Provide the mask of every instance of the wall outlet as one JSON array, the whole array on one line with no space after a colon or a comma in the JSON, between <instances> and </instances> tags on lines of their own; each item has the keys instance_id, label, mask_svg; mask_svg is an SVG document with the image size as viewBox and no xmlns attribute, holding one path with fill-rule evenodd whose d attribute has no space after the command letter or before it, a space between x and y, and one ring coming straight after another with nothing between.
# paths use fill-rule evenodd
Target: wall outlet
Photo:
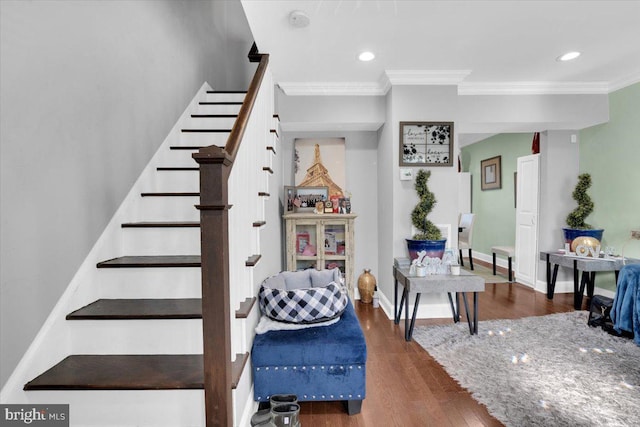
<instances>
[{"instance_id":1,"label":"wall outlet","mask_svg":"<svg viewBox=\"0 0 640 427\"><path fill-rule=\"evenodd\" d=\"M636 240L640 240L640 230L632 230L631 233L631 238Z\"/></svg>"}]
</instances>

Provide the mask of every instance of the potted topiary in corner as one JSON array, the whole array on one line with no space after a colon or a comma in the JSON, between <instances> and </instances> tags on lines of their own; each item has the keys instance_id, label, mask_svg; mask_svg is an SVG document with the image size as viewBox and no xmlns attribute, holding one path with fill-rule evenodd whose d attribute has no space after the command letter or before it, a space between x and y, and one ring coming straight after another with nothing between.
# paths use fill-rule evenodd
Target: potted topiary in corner
<instances>
[{"instance_id":1,"label":"potted topiary in corner","mask_svg":"<svg viewBox=\"0 0 640 427\"><path fill-rule=\"evenodd\" d=\"M418 257L418 252L425 251L428 257L436 258L442 258L445 248L446 239L442 239L440 230L428 219L428 215L436 205L436 200L434 195L429 189L427 183L431 173L430 171L420 170L417 174L415 184L415 189L420 200L411 213L412 224L420 231L410 239L406 239L411 261Z\"/></svg>"},{"instance_id":2,"label":"potted topiary in corner","mask_svg":"<svg viewBox=\"0 0 640 427\"><path fill-rule=\"evenodd\" d=\"M591 176L587 172L578 176L578 182L572 194L573 198L579 205L567 216L566 220L568 227L563 228L565 243L571 244L577 237L591 237L596 239L601 242L604 229L595 229L584 220L591 214L594 208L594 204L587 192L591 184Z\"/></svg>"}]
</instances>

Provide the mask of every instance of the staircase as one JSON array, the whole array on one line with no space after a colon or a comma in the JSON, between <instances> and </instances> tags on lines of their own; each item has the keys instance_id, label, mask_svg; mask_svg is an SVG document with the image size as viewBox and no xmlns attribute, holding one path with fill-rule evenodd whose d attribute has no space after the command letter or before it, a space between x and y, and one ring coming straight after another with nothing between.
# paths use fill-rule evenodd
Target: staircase
<instances>
[{"instance_id":1,"label":"staircase","mask_svg":"<svg viewBox=\"0 0 640 427\"><path fill-rule=\"evenodd\" d=\"M132 196L137 198L126 211L130 217L119 226L120 256L108 257L95 263L95 283L81 285L98 289L79 292L69 300L94 299L69 311L66 316L70 354L26 383L29 402L69 403L71 412L71 425L141 425L158 426L205 425L203 342L203 308L201 296L201 235L199 213L195 206L200 204L200 169L191 156L202 148L213 145L224 147L236 120L245 96L245 92L219 92L207 90L189 114L183 115L178 138L168 138L152 161L152 178L144 179L144 190ZM242 339L234 339L231 347L236 360L230 361L233 389L242 381L250 384L250 374L246 368L255 318L254 278L249 272L251 283L232 293L231 305L235 310L232 332L242 332ZM273 129L265 129L257 167L262 187L254 195L256 208L249 226L259 241L259 229L265 226L264 204L269 197L268 175L273 174L272 160L277 142L277 118L271 111L268 122ZM234 394L233 417L237 421L253 410L249 387L244 386L241 395ZM253 268L262 256L253 252L246 254L242 268ZM229 235L233 238L235 232L230 225Z\"/></svg>"}]
</instances>

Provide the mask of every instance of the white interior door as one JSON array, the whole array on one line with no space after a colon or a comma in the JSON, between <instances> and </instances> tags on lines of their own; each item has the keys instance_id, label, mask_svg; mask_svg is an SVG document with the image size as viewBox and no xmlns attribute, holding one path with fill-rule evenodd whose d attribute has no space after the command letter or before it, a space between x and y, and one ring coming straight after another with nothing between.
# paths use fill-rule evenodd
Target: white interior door
<instances>
[{"instance_id":1,"label":"white interior door","mask_svg":"<svg viewBox=\"0 0 640 427\"><path fill-rule=\"evenodd\" d=\"M539 186L539 154L521 157L517 159L517 177L516 222L515 272L515 276L518 282L535 288L537 278L538 226Z\"/></svg>"}]
</instances>

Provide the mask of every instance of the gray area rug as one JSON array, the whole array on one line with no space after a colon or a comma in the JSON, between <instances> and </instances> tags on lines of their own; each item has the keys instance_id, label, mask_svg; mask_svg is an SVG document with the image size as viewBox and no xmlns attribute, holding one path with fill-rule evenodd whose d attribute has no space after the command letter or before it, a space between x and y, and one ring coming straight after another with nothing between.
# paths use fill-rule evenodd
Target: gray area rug
<instances>
[{"instance_id":1,"label":"gray area rug","mask_svg":"<svg viewBox=\"0 0 640 427\"><path fill-rule=\"evenodd\" d=\"M640 348L629 339L614 337L601 330L586 325L587 314L585 310L523 319L485 321L479 322L478 336L470 336L466 322L449 325L416 327L413 338L446 369L448 373L478 401L488 408L488 412L507 426L640 426Z\"/></svg>"}]
</instances>

